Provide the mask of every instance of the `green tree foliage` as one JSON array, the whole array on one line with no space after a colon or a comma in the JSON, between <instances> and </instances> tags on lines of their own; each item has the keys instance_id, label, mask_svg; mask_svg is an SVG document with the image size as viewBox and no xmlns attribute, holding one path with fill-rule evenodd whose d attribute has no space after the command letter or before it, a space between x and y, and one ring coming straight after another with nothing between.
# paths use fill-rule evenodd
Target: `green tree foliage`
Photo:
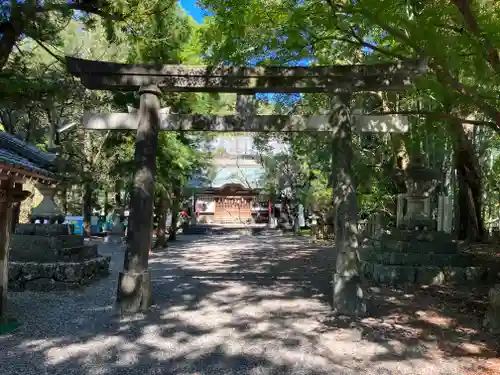
<instances>
[{"instance_id":1,"label":"green tree foliage","mask_svg":"<svg viewBox=\"0 0 500 375\"><path fill-rule=\"evenodd\" d=\"M353 63L423 58L429 66L429 73L417 80L414 88L398 95L384 95L379 107L370 109L377 112L402 113L414 116L413 125L423 129L413 131L412 138L402 137L393 142L395 154L406 148L406 152L430 152L428 163L434 167L448 168L451 163L456 170L460 181L458 195L460 210L460 236L479 240L484 233L480 224L482 171L479 156L471 142L471 136L461 124L470 124L486 127L498 132L500 128L499 103L498 99L500 62L498 50L500 42L500 31L497 26L500 13L498 4L491 0L476 2L461 0L444 3L437 1L419 2L402 0L320 1L275 1L270 3L257 0L243 2L214 0L202 0L202 4L211 14L203 39L209 56L213 62L272 64L292 64L305 61L314 64ZM328 108L328 104L320 96L305 95L303 99L310 108ZM450 157L451 148L457 157Z\"/></svg>"},{"instance_id":2,"label":"green tree foliage","mask_svg":"<svg viewBox=\"0 0 500 375\"><path fill-rule=\"evenodd\" d=\"M111 41L116 41L117 34L121 31L128 31L132 25L140 25L153 16L161 17L164 12L168 12L176 3L169 1L110 0L101 1L96 0L76 1L49 0L44 2L32 1L3 1L0 5L0 68L4 67L11 53L19 43L28 40L46 49L65 46L65 37L64 32L68 24L77 19L87 27L92 28L96 27L101 28L105 31L104 37Z\"/></svg>"}]
</instances>

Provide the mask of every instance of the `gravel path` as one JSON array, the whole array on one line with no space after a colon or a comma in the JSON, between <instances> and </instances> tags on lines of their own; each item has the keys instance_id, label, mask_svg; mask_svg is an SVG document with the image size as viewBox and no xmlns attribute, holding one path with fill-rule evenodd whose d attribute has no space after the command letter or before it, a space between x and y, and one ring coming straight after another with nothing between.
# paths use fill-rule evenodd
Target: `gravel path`
<instances>
[{"instance_id":1,"label":"gravel path","mask_svg":"<svg viewBox=\"0 0 500 375\"><path fill-rule=\"evenodd\" d=\"M92 285L83 291L43 294L27 292L10 294L11 307L23 324L14 334L0 337L0 374L65 374L211 374L266 375L289 374L329 375L368 374L405 374L460 375L457 359L432 359L425 355L423 346L415 346L411 350L394 340L377 342L365 339L357 328L335 328L329 315L328 266L334 263L332 249L313 247L303 240L278 235L244 236L226 234L209 236L187 236L172 245L167 251L157 253L149 260L153 279L153 308L149 314L119 320L113 309L117 276L123 260L123 249L117 244L101 244L100 253L112 256L112 276Z\"/></svg>"}]
</instances>

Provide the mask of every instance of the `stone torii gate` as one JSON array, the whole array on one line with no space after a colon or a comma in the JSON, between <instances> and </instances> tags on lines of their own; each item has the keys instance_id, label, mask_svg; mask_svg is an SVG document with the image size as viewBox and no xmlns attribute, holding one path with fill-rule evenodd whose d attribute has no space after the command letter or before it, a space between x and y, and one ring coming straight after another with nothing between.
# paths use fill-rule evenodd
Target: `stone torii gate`
<instances>
[{"instance_id":1,"label":"stone torii gate","mask_svg":"<svg viewBox=\"0 0 500 375\"><path fill-rule=\"evenodd\" d=\"M155 171L155 157L159 130L182 131L243 131L247 132L300 131L326 131L332 133L333 145L332 169L334 180L334 203L336 211L335 237L337 254L337 264L333 279L333 298L334 310L338 313L352 315L363 314L365 310L357 254L357 212L356 193L352 168L352 119L349 102L352 93L363 91L399 91L412 84L412 78L426 72L426 65L419 61L410 61L369 65L349 65L321 67L199 67L176 65L159 66L122 64L66 57L68 71L79 78L85 87L92 89L140 91L140 107L137 114L86 114L84 121L87 129L102 130L137 130L135 155L136 167L131 204L130 236L124 263L124 270L120 275L117 296L117 300L122 312L134 312L149 307L151 294L151 283L148 271L148 252L151 242L152 219ZM259 116L240 99L237 106L238 114L225 116L160 114L160 96L162 92L218 92L251 95L258 93L327 93L332 95L332 106L328 116ZM405 131L408 125L404 117L361 118L361 129L367 131Z\"/></svg>"}]
</instances>

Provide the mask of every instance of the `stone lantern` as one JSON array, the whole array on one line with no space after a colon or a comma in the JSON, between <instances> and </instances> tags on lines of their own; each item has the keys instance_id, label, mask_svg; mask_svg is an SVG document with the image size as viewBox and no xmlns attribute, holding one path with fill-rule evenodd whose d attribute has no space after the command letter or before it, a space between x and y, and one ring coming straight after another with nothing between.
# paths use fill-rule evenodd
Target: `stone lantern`
<instances>
[{"instance_id":1,"label":"stone lantern","mask_svg":"<svg viewBox=\"0 0 500 375\"><path fill-rule=\"evenodd\" d=\"M43 196L42 200L36 207L32 208L31 215L33 220L37 218L43 219L47 219L51 221L57 221L64 220L64 215L61 209L57 205L54 200L57 189L55 185L37 184L36 187Z\"/></svg>"},{"instance_id":2,"label":"stone lantern","mask_svg":"<svg viewBox=\"0 0 500 375\"><path fill-rule=\"evenodd\" d=\"M440 178L440 173L423 165L423 156L419 154L410 159L410 162L404 173L407 190L406 198L407 204L407 210L406 214L403 218L403 225L409 229L428 229L433 228L434 222L430 210L430 194L436 187Z\"/></svg>"}]
</instances>

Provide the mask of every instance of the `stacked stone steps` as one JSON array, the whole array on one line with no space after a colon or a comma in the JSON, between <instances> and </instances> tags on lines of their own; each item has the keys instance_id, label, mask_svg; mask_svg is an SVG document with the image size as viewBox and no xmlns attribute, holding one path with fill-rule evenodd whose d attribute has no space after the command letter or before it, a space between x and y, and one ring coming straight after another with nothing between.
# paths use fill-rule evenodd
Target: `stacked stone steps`
<instances>
[{"instance_id":1,"label":"stacked stone steps","mask_svg":"<svg viewBox=\"0 0 500 375\"><path fill-rule=\"evenodd\" d=\"M441 254L451 254L453 255L457 253L459 249L459 243L453 241L446 243L442 243L427 241L403 241L396 239L381 239L379 245L384 251L391 252L400 253L407 254L405 253L422 254L437 251Z\"/></svg>"},{"instance_id":2,"label":"stacked stone steps","mask_svg":"<svg viewBox=\"0 0 500 375\"><path fill-rule=\"evenodd\" d=\"M35 260L40 263L61 262L77 262L99 257L96 243L93 245L82 245L66 248L61 248L51 249L47 247L27 247L26 249L15 248L9 252L9 261L28 262ZM38 249L35 251L30 251L34 249Z\"/></svg>"},{"instance_id":3,"label":"stacked stone steps","mask_svg":"<svg viewBox=\"0 0 500 375\"><path fill-rule=\"evenodd\" d=\"M182 230L182 234L187 235L203 235L210 234L211 231L211 227L207 225L195 225L193 226L188 226L183 228Z\"/></svg>"},{"instance_id":4,"label":"stacked stone steps","mask_svg":"<svg viewBox=\"0 0 500 375\"><path fill-rule=\"evenodd\" d=\"M51 291L79 287L109 274L109 266L111 258L100 256L97 245L85 245L83 236L72 234L72 230L68 225L56 224L47 225L41 224L22 224L17 226L11 240L9 255L9 289L17 290Z\"/></svg>"},{"instance_id":5,"label":"stacked stone steps","mask_svg":"<svg viewBox=\"0 0 500 375\"><path fill-rule=\"evenodd\" d=\"M490 289L489 294L489 307L485 317L483 325L493 333L500 336L500 283Z\"/></svg>"},{"instance_id":6,"label":"stacked stone steps","mask_svg":"<svg viewBox=\"0 0 500 375\"><path fill-rule=\"evenodd\" d=\"M109 265L111 258L110 256L102 257L98 257L76 262L46 262L42 263L34 261L30 262L9 262L8 269L8 282L9 290L16 291L22 291L27 290L45 292L66 290L79 288L89 284L95 280L109 275Z\"/></svg>"},{"instance_id":7,"label":"stacked stone steps","mask_svg":"<svg viewBox=\"0 0 500 375\"><path fill-rule=\"evenodd\" d=\"M432 265L438 267L464 267L480 263L481 258L473 254L463 253L420 253L414 252L410 253L398 252L383 252L373 251L366 254L362 260L385 265L408 266L425 266Z\"/></svg>"},{"instance_id":8,"label":"stacked stone steps","mask_svg":"<svg viewBox=\"0 0 500 375\"><path fill-rule=\"evenodd\" d=\"M440 245L445 243L454 242L454 236L450 233L428 230L417 230L397 229L393 229L389 232L384 232L379 236L380 241L384 241L391 240L395 238L402 241L413 241L430 242L435 243Z\"/></svg>"},{"instance_id":9,"label":"stacked stone steps","mask_svg":"<svg viewBox=\"0 0 500 375\"><path fill-rule=\"evenodd\" d=\"M480 257L473 254L464 253L460 251L460 244L447 233L431 231L411 231L400 230L382 234L379 240L373 243L371 248L367 249L360 254L361 267L364 276L382 284L396 285L405 284L432 285L474 283L490 281L495 279L498 272L496 268L481 261Z\"/></svg>"},{"instance_id":10,"label":"stacked stone steps","mask_svg":"<svg viewBox=\"0 0 500 375\"><path fill-rule=\"evenodd\" d=\"M182 233L185 235L217 235L234 234L259 235L269 230L266 226L258 226L244 225L232 226L214 225L209 224L205 225L200 225L185 227Z\"/></svg>"},{"instance_id":11,"label":"stacked stone steps","mask_svg":"<svg viewBox=\"0 0 500 375\"><path fill-rule=\"evenodd\" d=\"M53 224L55 225L31 224L24 224L16 226L16 230L11 239L10 246L9 259L13 261L31 261L35 260L38 262L79 261L96 257L98 256L97 245L84 245L84 236L71 234L69 228L65 225Z\"/></svg>"},{"instance_id":12,"label":"stacked stone steps","mask_svg":"<svg viewBox=\"0 0 500 375\"><path fill-rule=\"evenodd\" d=\"M56 253L59 260L69 262L82 261L99 257L98 248L97 243L92 245L85 245L68 248L65 248L56 250Z\"/></svg>"},{"instance_id":13,"label":"stacked stone steps","mask_svg":"<svg viewBox=\"0 0 500 375\"><path fill-rule=\"evenodd\" d=\"M436 285L453 284L476 283L492 281L496 279L496 272L484 266L476 266L456 267L450 266L446 267L430 266L418 266L390 265L361 261L361 268L364 276L382 284L393 285L409 284L426 285Z\"/></svg>"},{"instance_id":14,"label":"stacked stone steps","mask_svg":"<svg viewBox=\"0 0 500 375\"><path fill-rule=\"evenodd\" d=\"M216 219L215 219L213 223L214 224L246 224L245 219L243 219L239 217L220 217Z\"/></svg>"}]
</instances>

